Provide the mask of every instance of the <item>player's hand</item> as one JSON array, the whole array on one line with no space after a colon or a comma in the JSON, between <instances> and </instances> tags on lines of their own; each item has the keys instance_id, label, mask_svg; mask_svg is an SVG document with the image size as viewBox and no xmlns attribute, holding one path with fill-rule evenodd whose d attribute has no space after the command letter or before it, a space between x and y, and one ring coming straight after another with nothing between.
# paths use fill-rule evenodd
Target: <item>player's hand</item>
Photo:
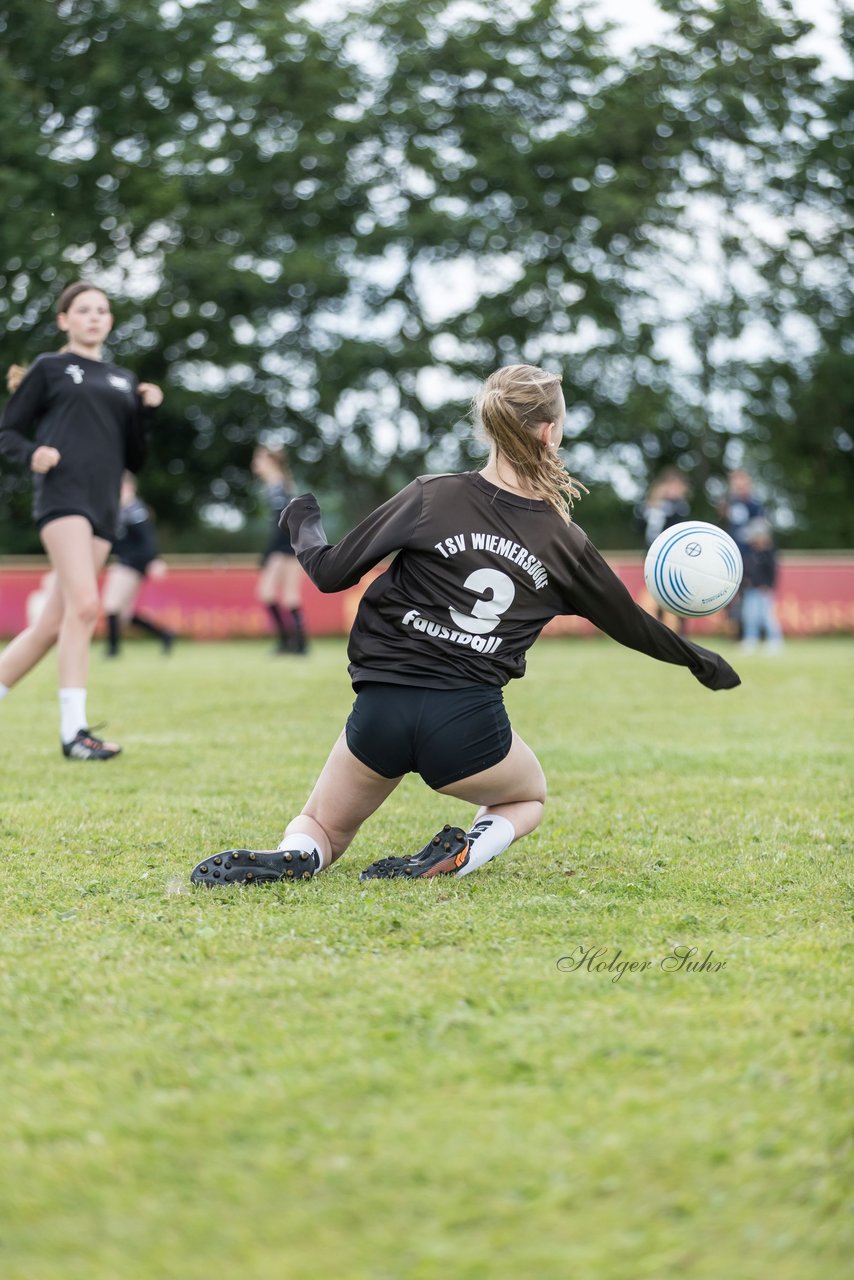
<instances>
[{"instance_id":1,"label":"player's hand","mask_svg":"<svg viewBox=\"0 0 854 1280\"><path fill-rule=\"evenodd\" d=\"M61 458L60 452L54 447L43 445L36 448L31 456L30 465L32 471L38 474L44 474L57 466Z\"/></svg>"},{"instance_id":2,"label":"player's hand","mask_svg":"<svg viewBox=\"0 0 854 1280\"><path fill-rule=\"evenodd\" d=\"M701 683L711 690L717 691L735 688L741 685L741 678L727 662L719 657L717 668L711 675L701 679Z\"/></svg>"},{"instance_id":3,"label":"player's hand","mask_svg":"<svg viewBox=\"0 0 854 1280\"><path fill-rule=\"evenodd\" d=\"M148 576L154 580L161 580L168 574L168 566L162 559L158 558L150 563L148 567Z\"/></svg>"},{"instance_id":4,"label":"player's hand","mask_svg":"<svg viewBox=\"0 0 854 1280\"><path fill-rule=\"evenodd\" d=\"M163 402L164 396L161 388L155 384L145 383L138 384L138 393L144 407L149 408L158 408Z\"/></svg>"}]
</instances>

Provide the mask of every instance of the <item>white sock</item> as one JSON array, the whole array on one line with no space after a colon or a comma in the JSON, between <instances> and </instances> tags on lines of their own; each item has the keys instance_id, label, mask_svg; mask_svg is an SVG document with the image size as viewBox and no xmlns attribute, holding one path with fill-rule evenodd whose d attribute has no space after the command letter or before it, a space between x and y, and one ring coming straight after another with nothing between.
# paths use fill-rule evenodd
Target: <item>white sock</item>
<instances>
[{"instance_id":1,"label":"white sock","mask_svg":"<svg viewBox=\"0 0 854 1280\"><path fill-rule=\"evenodd\" d=\"M5 684L0 683L0 701L10 692L9 687L4 685Z\"/></svg>"},{"instance_id":2,"label":"white sock","mask_svg":"<svg viewBox=\"0 0 854 1280\"><path fill-rule=\"evenodd\" d=\"M62 742L67 744L73 740L80 729L87 728L86 705L86 688L60 688L59 695L61 718L61 736Z\"/></svg>"},{"instance_id":3,"label":"white sock","mask_svg":"<svg viewBox=\"0 0 854 1280\"><path fill-rule=\"evenodd\" d=\"M291 832L284 835L278 846L278 850L304 851L313 856L315 863L315 871L320 872L326 864L323 855L316 841L308 835L300 832Z\"/></svg>"},{"instance_id":4,"label":"white sock","mask_svg":"<svg viewBox=\"0 0 854 1280\"><path fill-rule=\"evenodd\" d=\"M458 878L464 876L486 864L505 850L516 839L516 832L509 820L500 815L484 817L476 821L467 835L469 846L469 854L467 864L455 873Z\"/></svg>"}]
</instances>

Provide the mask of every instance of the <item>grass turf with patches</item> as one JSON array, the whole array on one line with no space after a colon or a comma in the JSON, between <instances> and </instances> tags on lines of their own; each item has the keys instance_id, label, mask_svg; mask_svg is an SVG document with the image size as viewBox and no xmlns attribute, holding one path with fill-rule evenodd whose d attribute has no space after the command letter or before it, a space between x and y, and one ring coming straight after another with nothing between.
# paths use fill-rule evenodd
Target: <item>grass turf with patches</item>
<instances>
[{"instance_id":1,"label":"grass turf with patches","mask_svg":"<svg viewBox=\"0 0 854 1280\"><path fill-rule=\"evenodd\" d=\"M514 725L540 754L552 792L542 828L487 869L465 879L359 884L357 872L374 858L416 850L443 821L463 822L472 811L407 779L332 871L307 884L191 891L186 873L197 858L234 844L275 845L286 819L298 809L341 725L351 698L341 642L316 643L308 659L274 659L259 645L180 646L168 662L142 643L93 673L90 705L126 749L110 764L69 763L60 756L49 663L2 704L0 1018L5 1065L0 1127L0 1271L7 1280L194 1280L229 1271L252 1280L506 1278L810 1280L842 1274L851 917L843 883L849 868L851 723L843 704L851 642L791 643L780 658L730 656L746 681L738 692L711 694L680 671L601 642L543 641L532 654L528 678L506 692ZM696 946L700 971L660 963L679 946Z\"/></svg>"}]
</instances>

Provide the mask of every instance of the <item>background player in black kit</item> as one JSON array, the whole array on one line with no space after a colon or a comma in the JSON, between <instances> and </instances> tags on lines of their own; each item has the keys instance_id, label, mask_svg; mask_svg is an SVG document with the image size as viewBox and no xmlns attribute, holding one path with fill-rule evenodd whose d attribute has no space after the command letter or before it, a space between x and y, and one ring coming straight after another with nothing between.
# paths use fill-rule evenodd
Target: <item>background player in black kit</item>
<instances>
[{"instance_id":1,"label":"background player in black kit","mask_svg":"<svg viewBox=\"0 0 854 1280\"><path fill-rule=\"evenodd\" d=\"M122 626L130 623L158 639L165 654L170 653L175 639L174 633L137 610L136 602L146 577L159 580L167 574L167 565L159 558L153 520L150 510L138 496L135 476L126 471L122 479L117 533L113 546L113 559L107 571L102 600L107 624L107 656L114 657L119 655Z\"/></svg>"},{"instance_id":2,"label":"background player in black kit","mask_svg":"<svg viewBox=\"0 0 854 1280\"><path fill-rule=\"evenodd\" d=\"M337 591L351 586L387 555L398 552L390 567L368 587L359 605L348 649L356 699L350 716L301 814L290 823L276 851L231 850L197 864L190 879L207 884L311 877L343 853L364 821L381 805L407 772L417 771L432 789L480 807L470 831L446 825L417 855L381 859L362 873L361 879L469 874L537 827L542 817L547 784L536 756L509 726L501 686L525 672L525 652L556 614L581 614L621 643L660 660L684 666L710 690L736 687L740 678L721 657L679 637L641 609L569 515L568 505L578 492L557 453L566 409L558 377L530 365L503 367L488 378L475 403L492 451L482 472L419 477L334 546L327 544L314 496L296 498L284 515L299 560L321 591Z\"/></svg>"},{"instance_id":3,"label":"background player in black kit","mask_svg":"<svg viewBox=\"0 0 854 1280\"><path fill-rule=\"evenodd\" d=\"M286 528L280 527L281 513L294 497L294 483L287 466L285 451L258 445L254 451L251 464L253 473L263 484L265 500L272 516L273 525L270 538L262 554L257 590L258 598L265 607L275 627L278 639L277 653L303 654L307 653L307 640L302 605L303 571L297 559Z\"/></svg>"},{"instance_id":4,"label":"background player in black kit","mask_svg":"<svg viewBox=\"0 0 854 1280\"><path fill-rule=\"evenodd\" d=\"M97 577L108 556L115 531L122 471L140 467L145 454L145 431L151 412L162 403L162 391L151 383L138 384L134 374L102 359L102 346L112 327L110 304L103 291L85 281L69 286L59 298L57 324L68 340L62 352L38 356L10 400L0 420L0 454L28 466L34 474L34 514L45 550L56 574L38 620L18 635L0 655L0 699L58 642L62 750L67 759L100 760L114 757L121 748L96 737L88 728L86 704L90 641L99 609Z\"/></svg>"}]
</instances>

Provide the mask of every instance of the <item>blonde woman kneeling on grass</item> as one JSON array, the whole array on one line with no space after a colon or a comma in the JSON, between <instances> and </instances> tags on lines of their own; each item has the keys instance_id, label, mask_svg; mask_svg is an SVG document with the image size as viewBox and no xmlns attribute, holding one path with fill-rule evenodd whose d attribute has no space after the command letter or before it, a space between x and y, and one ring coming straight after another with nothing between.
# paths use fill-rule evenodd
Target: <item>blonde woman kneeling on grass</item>
<instances>
[{"instance_id":1,"label":"blonde woman kneeling on grass","mask_svg":"<svg viewBox=\"0 0 854 1280\"><path fill-rule=\"evenodd\" d=\"M361 879L466 875L489 862L541 823L546 795L545 776L534 752L512 729L503 703L502 686L524 675L527 651L550 620L560 614L582 615L619 642L659 660L687 667L702 684L713 690L737 687L740 678L721 657L683 639L640 608L569 514L579 490L557 454L566 410L559 377L534 366L514 365L491 374L476 399L477 416L490 445L490 459L482 471L419 477L333 546L326 541L317 502L311 494L296 498L283 514L297 556L313 582L325 593L350 588L389 554L398 553L388 569L369 586L361 600L349 640L349 669L356 695L352 711L301 813L288 824L278 850L232 849L198 863L190 879L208 885L312 878L342 855L360 829L410 771L439 794L479 807L472 826L446 824L418 853L378 860L361 873Z\"/></svg>"}]
</instances>

